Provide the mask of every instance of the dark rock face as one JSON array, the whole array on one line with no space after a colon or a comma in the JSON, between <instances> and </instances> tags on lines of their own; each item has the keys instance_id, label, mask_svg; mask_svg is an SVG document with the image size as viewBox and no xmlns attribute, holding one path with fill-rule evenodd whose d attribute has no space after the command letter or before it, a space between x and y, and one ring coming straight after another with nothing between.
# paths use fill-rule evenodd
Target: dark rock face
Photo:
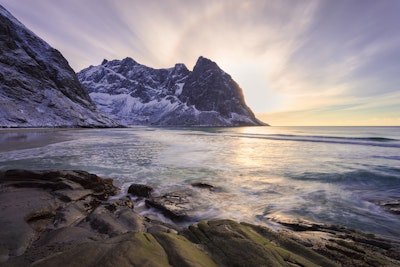
<instances>
[{"instance_id":1,"label":"dark rock face","mask_svg":"<svg viewBox=\"0 0 400 267\"><path fill-rule=\"evenodd\" d=\"M161 211L165 216L173 220L178 222L187 221L193 218L191 213L202 203L198 201L198 196L196 192L192 190L180 190L182 191L171 192L158 197L154 197L146 200L146 205L157 209Z\"/></svg>"},{"instance_id":2,"label":"dark rock face","mask_svg":"<svg viewBox=\"0 0 400 267\"><path fill-rule=\"evenodd\" d=\"M330 225L300 220L287 220L278 222L286 227L281 231L282 235L303 245L324 256L334 260L342 266L396 266L400 260L400 243L374 235L356 231L352 229L336 225ZM257 226L252 226L258 232L265 230Z\"/></svg>"},{"instance_id":3,"label":"dark rock face","mask_svg":"<svg viewBox=\"0 0 400 267\"><path fill-rule=\"evenodd\" d=\"M82 86L74 72L60 52L53 48L25 27L6 10L0 5L0 117L0 127L59 127L63 126L78 127L104 127L117 126L117 124L99 112Z\"/></svg>"},{"instance_id":4,"label":"dark rock face","mask_svg":"<svg viewBox=\"0 0 400 267\"><path fill-rule=\"evenodd\" d=\"M257 119L245 103L242 90L231 77L219 68L217 64L205 58L200 57L191 73L184 64L176 64L173 68L165 69L155 69L139 64L130 58L110 61L104 60L100 66L91 66L79 72L78 77L87 90L94 101L103 112L123 124L132 125L190 126L217 126L266 125Z\"/></svg>"},{"instance_id":5,"label":"dark rock face","mask_svg":"<svg viewBox=\"0 0 400 267\"><path fill-rule=\"evenodd\" d=\"M141 184L131 184L128 189L128 193L133 195L135 196L149 198L151 195L152 190L153 192L153 188L147 185Z\"/></svg>"},{"instance_id":6,"label":"dark rock face","mask_svg":"<svg viewBox=\"0 0 400 267\"><path fill-rule=\"evenodd\" d=\"M81 220L94 210L98 208L104 200L109 196L117 193L119 189L113 186L111 180L104 180L95 175L80 171L43 171L9 170L10 171L0 172L0 182L1 186L0 195L0 208L1 212L0 221L1 228L8 230L0 232L0 259L7 259L10 257L22 255L31 246L33 242L49 229L59 229L68 226L72 226L81 228L84 224L79 226L75 223Z\"/></svg>"},{"instance_id":7,"label":"dark rock face","mask_svg":"<svg viewBox=\"0 0 400 267\"><path fill-rule=\"evenodd\" d=\"M202 182L193 182L195 183L191 183L191 186L198 188L205 189L212 191L216 191L219 189L214 186L210 184Z\"/></svg>"},{"instance_id":8,"label":"dark rock face","mask_svg":"<svg viewBox=\"0 0 400 267\"><path fill-rule=\"evenodd\" d=\"M182 93L179 98L189 105L194 105L198 111L216 111L224 117L229 117L231 113L240 114L250 118L255 119L254 115L250 109L245 105L242 91L238 84L226 73L219 68L216 63L203 57L200 57L197 62L192 72L188 77L183 88Z\"/></svg>"}]
</instances>

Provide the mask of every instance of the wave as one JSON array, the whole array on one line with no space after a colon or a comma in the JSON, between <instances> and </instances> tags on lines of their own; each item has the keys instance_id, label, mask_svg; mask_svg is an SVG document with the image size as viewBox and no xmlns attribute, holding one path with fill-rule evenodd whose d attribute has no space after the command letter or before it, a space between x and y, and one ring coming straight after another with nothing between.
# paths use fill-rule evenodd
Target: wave
<instances>
[{"instance_id":1,"label":"wave","mask_svg":"<svg viewBox=\"0 0 400 267\"><path fill-rule=\"evenodd\" d=\"M296 180L309 181L315 181L334 184L361 185L361 184L375 186L382 186L395 187L400 189L400 169L396 168L391 168L387 167L383 168L379 168L375 167L374 170L358 170L340 173L330 173L308 172L304 172L298 175L287 175L292 179Z\"/></svg>"},{"instance_id":2,"label":"wave","mask_svg":"<svg viewBox=\"0 0 400 267\"><path fill-rule=\"evenodd\" d=\"M254 138L270 140L287 141L307 142L330 143L336 144L357 145L387 147L396 147L400 148L400 140L396 139L389 138L383 137L350 137L330 136L308 135L301 135L279 134L251 134L245 133L243 134L240 133L236 134L223 134L226 136L241 138Z\"/></svg>"},{"instance_id":3,"label":"wave","mask_svg":"<svg viewBox=\"0 0 400 267\"><path fill-rule=\"evenodd\" d=\"M373 158L383 159L392 160L400 160L400 156L373 156Z\"/></svg>"}]
</instances>

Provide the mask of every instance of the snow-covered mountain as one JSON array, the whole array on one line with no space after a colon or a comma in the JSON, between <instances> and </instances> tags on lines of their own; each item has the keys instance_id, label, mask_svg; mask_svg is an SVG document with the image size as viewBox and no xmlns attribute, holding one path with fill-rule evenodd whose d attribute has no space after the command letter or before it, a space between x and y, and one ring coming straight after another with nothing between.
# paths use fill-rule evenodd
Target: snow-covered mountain
<instances>
[{"instance_id":1,"label":"snow-covered mountain","mask_svg":"<svg viewBox=\"0 0 400 267\"><path fill-rule=\"evenodd\" d=\"M98 66L91 66L79 72L78 77L100 110L122 124L129 125L189 126L245 126L266 125L255 117L253 113L245 103L242 91L236 82L226 73L219 68L216 63L200 56L192 72L188 70L184 64L176 64L173 68L165 69L154 69L140 64L130 58L109 61L105 60Z\"/></svg>"},{"instance_id":2,"label":"snow-covered mountain","mask_svg":"<svg viewBox=\"0 0 400 267\"><path fill-rule=\"evenodd\" d=\"M75 73L60 52L50 46L28 29L0 5L0 127L111 127L118 126L115 122L100 112L78 80Z\"/></svg>"}]
</instances>

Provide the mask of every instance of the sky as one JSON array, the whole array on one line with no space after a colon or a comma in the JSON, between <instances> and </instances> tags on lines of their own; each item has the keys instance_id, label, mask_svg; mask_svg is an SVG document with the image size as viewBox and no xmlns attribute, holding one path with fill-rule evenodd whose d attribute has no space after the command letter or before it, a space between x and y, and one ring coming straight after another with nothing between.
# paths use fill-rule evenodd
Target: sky
<instances>
[{"instance_id":1,"label":"sky","mask_svg":"<svg viewBox=\"0 0 400 267\"><path fill-rule=\"evenodd\" d=\"M76 72L91 65L100 65L103 59L120 59L131 57L140 63L155 68L168 68L182 62L191 70L200 55L214 61L240 85L244 93L246 102L259 118L274 126L309 125L400 125L400 10L400 0L199 0L193 1L179 0L0 0L1 4L26 26L63 54Z\"/></svg>"}]
</instances>

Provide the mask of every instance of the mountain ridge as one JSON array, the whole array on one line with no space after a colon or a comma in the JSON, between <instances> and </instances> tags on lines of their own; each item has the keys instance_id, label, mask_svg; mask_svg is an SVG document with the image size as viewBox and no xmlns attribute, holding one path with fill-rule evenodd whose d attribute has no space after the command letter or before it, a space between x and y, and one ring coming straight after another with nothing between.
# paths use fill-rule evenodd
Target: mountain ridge
<instances>
[{"instance_id":1,"label":"mountain ridge","mask_svg":"<svg viewBox=\"0 0 400 267\"><path fill-rule=\"evenodd\" d=\"M245 102L242 90L237 83L214 62L201 56L191 72L183 63L177 63L172 68L156 69L143 65L128 57L122 60L105 60L98 66L91 66L77 73L74 72L62 54L26 27L0 4L0 127L116 127L121 125L178 126L244 126L267 125L256 118Z\"/></svg>"},{"instance_id":2,"label":"mountain ridge","mask_svg":"<svg viewBox=\"0 0 400 267\"><path fill-rule=\"evenodd\" d=\"M140 64L130 57L119 60L103 60L102 64L97 66L90 66L77 73L79 79L99 109L112 118L122 124L129 125L183 126L253 126L266 124L257 119L245 102L242 90L237 83L214 62L204 57L200 56L191 72L184 64L178 63L170 68L156 69Z\"/></svg>"},{"instance_id":3,"label":"mountain ridge","mask_svg":"<svg viewBox=\"0 0 400 267\"><path fill-rule=\"evenodd\" d=\"M75 73L60 52L52 47L46 42L26 27L0 4L0 86L0 127L114 127L119 125L100 112L80 83Z\"/></svg>"}]
</instances>

